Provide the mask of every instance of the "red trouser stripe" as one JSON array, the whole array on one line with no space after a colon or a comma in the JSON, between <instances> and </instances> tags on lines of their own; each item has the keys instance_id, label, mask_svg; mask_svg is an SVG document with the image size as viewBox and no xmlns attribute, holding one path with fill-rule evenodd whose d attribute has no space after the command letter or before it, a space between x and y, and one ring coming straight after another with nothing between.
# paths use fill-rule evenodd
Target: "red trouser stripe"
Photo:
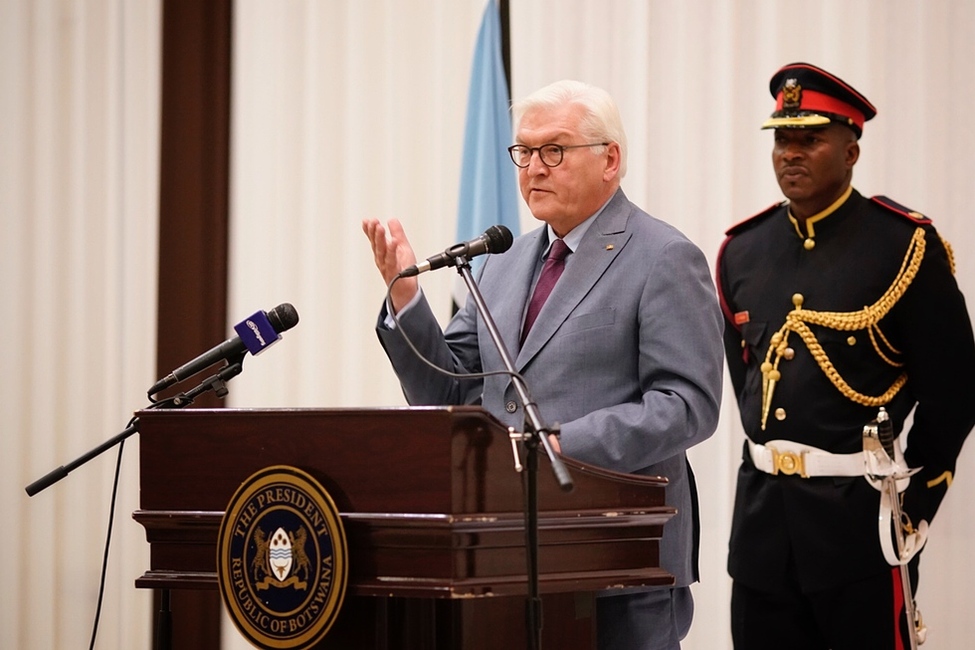
<instances>
[{"instance_id":1,"label":"red trouser stripe","mask_svg":"<svg viewBox=\"0 0 975 650\"><path fill-rule=\"evenodd\" d=\"M906 616L904 599L900 573L901 567L893 567L891 573L893 584L893 615L892 617L894 625L894 646L895 650L906 650L903 637L901 632L902 628L900 623L902 616ZM907 624L913 624L909 620Z\"/></svg>"}]
</instances>

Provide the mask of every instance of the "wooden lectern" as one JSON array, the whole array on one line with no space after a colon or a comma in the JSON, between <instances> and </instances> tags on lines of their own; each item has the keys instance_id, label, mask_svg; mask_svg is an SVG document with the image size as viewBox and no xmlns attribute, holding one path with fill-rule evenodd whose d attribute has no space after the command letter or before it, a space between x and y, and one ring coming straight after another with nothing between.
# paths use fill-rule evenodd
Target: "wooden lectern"
<instances>
[{"instance_id":1,"label":"wooden lectern","mask_svg":"<svg viewBox=\"0 0 975 650\"><path fill-rule=\"evenodd\" d=\"M253 473L271 465L292 465L312 475L327 489L341 514L348 541L349 569L348 591L338 619L318 648L464 650L527 648L526 604L527 584L523 478L517 471L508 430L479 407L437 407L433 408L232 410L228 409L148 410L139 412L141 508L132 515L145 529L150 548L150 567L135 583L141 589L217 589L217 536L224 510L237 488ZM567 494L558 487L547 458L540 450L538 481L538 582L543 601L543 647L566 649L595 647L594 592L613 587L673 584L673 577L659 567L658 547L664 524L676 511L664 505L665 479L618 474L565 458L575 488Z\"/></svg>"}]
</instances>

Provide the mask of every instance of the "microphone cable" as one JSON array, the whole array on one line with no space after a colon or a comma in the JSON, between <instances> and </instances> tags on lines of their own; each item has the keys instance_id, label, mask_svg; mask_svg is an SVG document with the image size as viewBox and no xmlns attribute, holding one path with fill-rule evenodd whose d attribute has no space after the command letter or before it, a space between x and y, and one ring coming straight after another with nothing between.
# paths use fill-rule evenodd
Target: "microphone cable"
<instances>
[{"instance_id":1,"label":"microphone cable","mask_svg":"<svg viewBox=\"0 0 975 650\"><path fill-rule=\"evenodd\" d=\"M406 333L392 307L391 298L391 291L394 284L405 276L398 274L388 283L385 300L387 312L392 317L397 329L415 356L429 367L442 374L457 379L481 379L493 376L509 376L520 382L524 389L530 403L534 404L534 398L531 396L527 381L520 373L506 370L508 369L494 371L473 373L458 373L442 368L425 357L415 345Z\"/></svg>"},{"instance_id":2,"label":"microphone cable","mask_svg":"<svg viewBox=\"0 0 975 650\"><path fill-rule=\"evenodd\" d=\"M107 533L104 550L99 585L98 596L89 645L89 650L94 650L104 593L107 569L117 498L121 464L125 441L121 440L119 445L111 498ZM133 417L129 422L127 427L131 426L137 418Z\"/></svg>"}]
</instances>

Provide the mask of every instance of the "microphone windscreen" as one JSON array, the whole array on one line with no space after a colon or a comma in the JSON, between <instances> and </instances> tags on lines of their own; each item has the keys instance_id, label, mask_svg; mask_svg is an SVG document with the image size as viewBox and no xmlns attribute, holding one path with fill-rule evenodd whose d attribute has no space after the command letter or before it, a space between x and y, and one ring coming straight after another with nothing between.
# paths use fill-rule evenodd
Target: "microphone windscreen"
<instances>
[{"instance_id":1,"label":"microphone windscreen","mask_svg":"<svg viewBox=\"0 0 975 650\"><path fill-rule=\"evenodd\" d=\"M511 246L513 242L513 236L509 228L503 225L494 225L487 229L485 234L487 238L488 251L493 254L506 252Z\"/></svg>"},{"instance_id":2,"label":"microphone windscreen","mask_svg":"<svg viewBox=\"0 0 975 650\"><path fill-rule=\"evenodd\" d=\"M280 333L292 328L298 323L299 319L298 313L290 303L283 303L272 309L267 315L276 332Z\"/></svg>"}]
</instances>

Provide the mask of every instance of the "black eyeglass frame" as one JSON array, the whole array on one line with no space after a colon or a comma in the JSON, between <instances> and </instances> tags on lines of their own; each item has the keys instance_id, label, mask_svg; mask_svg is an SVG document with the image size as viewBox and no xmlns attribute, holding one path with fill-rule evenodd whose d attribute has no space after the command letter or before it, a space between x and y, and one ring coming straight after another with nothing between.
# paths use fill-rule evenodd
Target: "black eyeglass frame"
<instances>
[{"instance_id":1,"label":"black eyeglass frame","mask_svg":"<svg viewBox=\"0 0 975 650\"><path fill-rule=\"evenodd\" d=\"M533 154L537 151L541 162L546 166L550 168L556 167L563 162L565 150L579 148L601 146L608 146L611 142L597 142L593 143L570 145L561 145L553 143L548 143L535 147L527 147L526 145L516 144L508 147L509 156L514 164L518 167L522 169L526 168L530 165ZM549 151L557 150L559 154L559 160L553 164L546 161L543 150L550 147ZM516 151L527 152L527 162L521 165L516 159Z\"/></svg>"}]
</instances>

